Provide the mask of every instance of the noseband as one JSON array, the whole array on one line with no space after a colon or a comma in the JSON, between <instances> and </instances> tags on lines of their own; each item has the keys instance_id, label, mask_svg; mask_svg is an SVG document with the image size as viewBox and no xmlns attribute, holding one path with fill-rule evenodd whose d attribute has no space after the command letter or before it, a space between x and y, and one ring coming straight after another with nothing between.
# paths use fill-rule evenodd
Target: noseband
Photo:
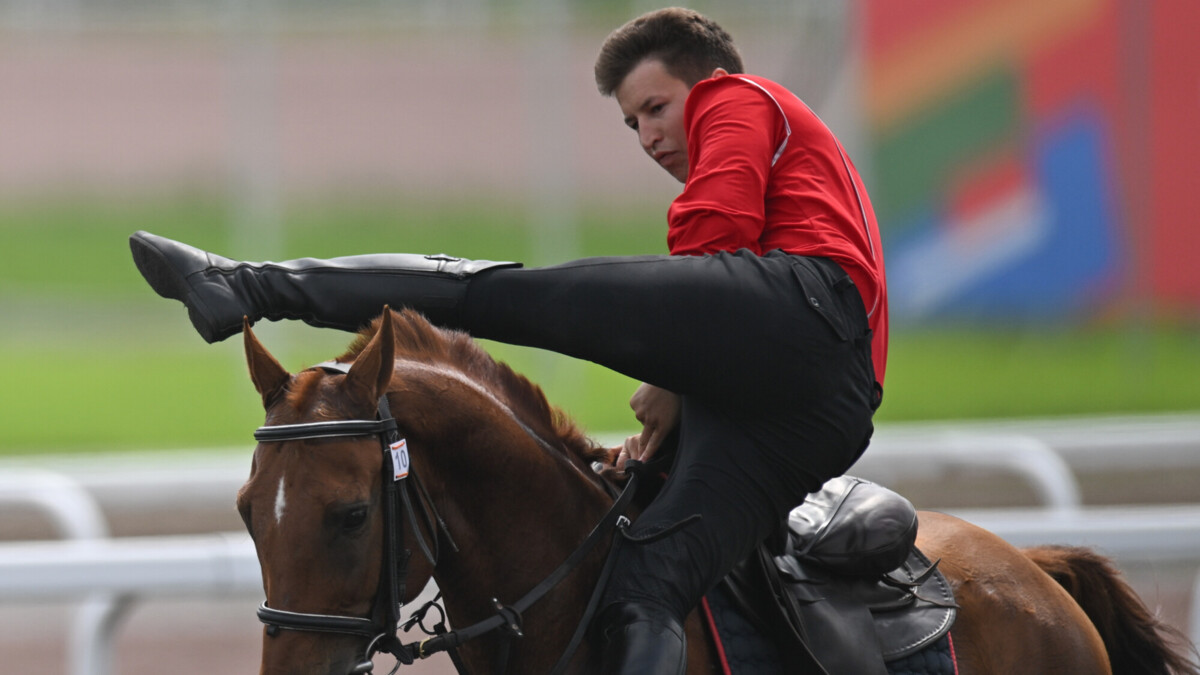
<instances>
[{"instance_id":1,"label":"noseband","mask_svg":"<svg viewBox=\"0 0 1200 675\"><path fill-rule=\"evenodd\" d=\"M420 548L432 566L437 568L439 533L444 534L452 550L459 551L446 526L415 474L410 472L407 444L400 434L385 394L379 398L376 420L347 420L258 427L253 436L260 443L343 437L378 436L382 448L383 546L381 576L373 607L384 607L382 623L371 618L286 611L268 607L265 600L256 611L269 636L276 636L281 629L350 635L370 638L362 660L350 671L350 675L373 672L372 657L377 653L390 653L398 660L390 675L403 666L446 650L460 673L467 673L456 648L468 641L499 629L510 638L521 637L521 614L570 573L601 539L617 528L623 533L630 522L623 514L631 501L637 485L636 462L629 462L630 479L607 513L578 548L544 580L516 602L507 606L493 598L496 614L463 629L448 632L440 621L426 640L404 645L397 636L411 550L401 548L405 513ZM565 668L594 613L622 538L616 536L595 590L567 649L552 672L557 674ZM432 607L445 614L436 599L415 612L404 628L420 623ZM330 361L311 367L333 374L347 374L351 365ZM495 672L502 673L507 660L509 640L505 639ZM417 519L418 509L433 539L432 548L426 543ZM409 477L418 490L415 509L408 492Z\"/></svg>"}]
</instances>

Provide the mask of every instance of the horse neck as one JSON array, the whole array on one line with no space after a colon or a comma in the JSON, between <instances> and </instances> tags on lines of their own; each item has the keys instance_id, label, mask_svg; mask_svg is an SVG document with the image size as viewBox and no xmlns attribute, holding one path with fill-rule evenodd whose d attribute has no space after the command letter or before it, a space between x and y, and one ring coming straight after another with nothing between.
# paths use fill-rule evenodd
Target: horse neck
<instances>
[{"instance_id":1,"label":"horse neck","mask_svg":"<svg viewBox=\"0 0 1200 675\"><path fill-rule=\"evenodd\" d=\"M447 416L445 407L433 404L423 411L412 405L405 406L415 419L443 419L444 423L411 436L413 469L426 484L460 551L454 554L445 549L434 573L453 625L464 626L494 614L493 597L507 604L517 601L544 579L577 548L612 503L602 488L584 472L591 470L531 434L502 409L484 409L467 418ZM564 642L579 621L607 549L603 545L525 615L526 632L545 646Z\"/></svg>"}]
</instances>

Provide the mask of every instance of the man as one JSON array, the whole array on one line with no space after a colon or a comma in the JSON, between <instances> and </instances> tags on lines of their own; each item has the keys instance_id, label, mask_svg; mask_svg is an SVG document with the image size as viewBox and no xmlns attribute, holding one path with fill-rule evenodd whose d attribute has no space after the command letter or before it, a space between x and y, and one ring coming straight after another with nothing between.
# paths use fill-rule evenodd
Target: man
<instances>
[{"instance_id":1,"label":"man","mask_svg":"<svg viewBox=\"0 0 1200 675\"><path fill-rule=\"evenodd\" d=\"M513 264L396 254L258 264L236 262L143 232L130 238L136 264L157 293L183 301L197 330L211 343L240 331L241 318L300 319L314 325L356 330L387 305L418 308L436 323L499 341L544 348L599 363L645 382L630 400L644 431L626 441L622 455L647 460L671 431L679 431L677 456L661 492L631 528L593 627L603 644L605 673L683 673L686 665L683 619L713 585L778 527L792 507L857 460L871 438L873 412L880 402L887 340L885 279L877 225L862 182L834 136L799 99L768 79L746 75L730 36L710 19L689 10L674 8L643 15L609 35L596 62L596 82L604 95L613 95L646 152L685 187L668 212L669 256L586 259L548 268L522 269Z\"/></svg>"}]
</instances>

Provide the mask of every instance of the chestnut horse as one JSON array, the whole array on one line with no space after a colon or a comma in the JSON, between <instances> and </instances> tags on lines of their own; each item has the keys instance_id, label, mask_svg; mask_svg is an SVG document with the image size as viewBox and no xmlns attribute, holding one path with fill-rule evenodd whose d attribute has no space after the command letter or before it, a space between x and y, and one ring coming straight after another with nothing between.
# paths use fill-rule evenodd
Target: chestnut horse
<instances>
[{"instance_id":1,"label":"chestnut horse","mask_svg":"<svg viewBox=\"0 0 1200 675\"><path fill-rule=\"evenodd\" d=\"M238 494L238 508L257 547L266 593L261 673L369 673L372 633L381 626L386 644L394 623L384 586L405 601L413 600L431 576L442 591L445 611L456 630L497 617L497 602L514 603L566 561L609 512L614 493L591 464L607 456L546 401L540 389L490 357L464 334L437 330L416 314L385 311L384 316L360 334L337 366L289 374L245 326L245 347L251 376L267 411L247 481ZM1085 550L1048 548L1022 552L986 531L946 515L921 512L918 544L930 559L939 559L962 607L951 635L960 674L1197 674L1168 634L1106 561ZM549 673L567 650L599 578L614 534L608 529L595 549L581 556L557 584L519 614L505 614L504 623L520 623L523 639L492 631L462 644L456 658L471 673L505 672L527 674ZM696 613L687 620L689 675L721 672ZM389 516L388 480L404 466L420 479L420 490L400 482L404 506L413 518ZM598 673L597 647L582 638L564 670L574 673ZM370 434L386 427L390 408L411 455L384 450ZM388 531L403 531L389 543Z\"/></svg>"}]
</instances>

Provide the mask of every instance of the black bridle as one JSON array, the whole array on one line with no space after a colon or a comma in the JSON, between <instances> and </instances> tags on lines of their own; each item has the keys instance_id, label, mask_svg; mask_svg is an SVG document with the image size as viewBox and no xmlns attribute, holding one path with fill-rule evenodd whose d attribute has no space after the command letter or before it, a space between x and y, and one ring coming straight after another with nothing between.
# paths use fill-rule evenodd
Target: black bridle
<instances>
[{"instance_id":1,"label":"black bridle","mask_svg":"<svg viewBox=\"0 0 1200 675\"><path fill-rule=\"evenodd\" d=\"M398 660L391 673L404 666L446 650L460 673L467 673L456 649L470 640L498 630L509 638L522 637L522 613L564 579L603 538L616 529L623 531L630 521L623 515L637 487L636 462L629 462L630 479L612 506L577 549L545 579L510 606L493 599L495 614L461 630L447 631L440 620L431 632L422 625L426 614L433 607L444 617L444 609L434 600L421 607L405 625L406 630L419 622L430 638L405 645L399 640L400 620L411 550L401 548L405 513L424 556L437 568L439 533L444 534L452 550L459 552L446 526L415 474L410 471L406 439L402 438L385 395L380 396L376 420L348 420L267 426L254 431L256 441L265 442L363 436L378 436L382 447L383 465L381 473L384 522L383 564L372 616L383 606L383 619L286 611L268 607L265 601L258 607L257 616L267 627L267 634L274 637L281 629L351 635L370 638L362 660L350 671L350 675L373 672L372 657L377 653L390 653ZM552 673L561 673L577 647L594 612L613 563L621 537L614 537L613 545L579 626ZM350 364L328 362L312 367L336 374L347 374ZM507 662L509 641L504 639L495 672L502 673ZM426 544L417 519L418 509L433 539L432 547ZM416 509L409 493L409 485L417 486Z\"/></svg>"}]
</instances>

